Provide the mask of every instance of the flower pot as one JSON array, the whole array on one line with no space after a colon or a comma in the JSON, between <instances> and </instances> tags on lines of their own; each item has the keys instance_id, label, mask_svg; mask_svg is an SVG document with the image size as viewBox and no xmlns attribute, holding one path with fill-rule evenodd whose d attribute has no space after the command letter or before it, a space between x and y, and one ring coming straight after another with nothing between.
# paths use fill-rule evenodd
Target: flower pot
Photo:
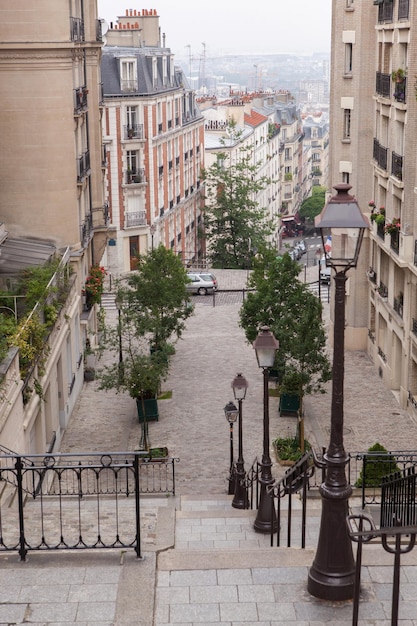
<instances>
[{"instance_id":1,"label":"flower pot","mask_svg":"<svg viewBox=\"0 0 417 626\"><path fill-rule=\"evenodd\" d=\"M300 406L300 395L291 395L283 393L280 397L279 406L279 413L282 417L282 415L293 416L297 416Z\"/></svg>"},{"instance_id":2,"label":"flower pot","mask_svg":"<svg viewBox=\"0 0 417 626\"><path fill-rule=\"evenodd\" d=\"M154 396L147 398L137 398L136 401L139 423L143 423L146 417L146 421L158 421L159 417L157 398Z\"/></svg>"}]
</instances>

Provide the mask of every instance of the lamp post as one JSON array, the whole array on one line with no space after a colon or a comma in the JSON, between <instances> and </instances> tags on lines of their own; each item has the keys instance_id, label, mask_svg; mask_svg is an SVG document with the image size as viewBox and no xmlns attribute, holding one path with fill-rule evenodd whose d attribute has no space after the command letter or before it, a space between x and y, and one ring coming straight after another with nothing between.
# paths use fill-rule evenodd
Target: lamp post
<instances>
[{"instance_id":1,"label":"lamp post","mask_svg":"<svg viewBox=\"0 0 417 626\"><path fill-rule=\"evenodd\" d=\"M234 397L238 404L238 458L236 464L234 497L232 503L232 507L240 509L248 509L248 499L247 488L245 485L245 476L243 452L242 425L242 402L245 398L248 386L248 382L242 374L238 372L231 385L234 393Z\"/></svg>"},{"instance_id":2,"label":"lamp post","mask_svg":"<svg viewBox=\"0 0 417 626\"><path fill-rule=\"evenodd\" d=\"M325 479L320 488L322 499L322 510L319 536L316 554L308 576L308 590L313 596L330 601L342 601L353 597L355 566L351 542L347 529L348 500L353 488L347 483L345 468L348 461L343 442L344 345L346 272L351 268L356 267L364 232L370 226L367 220L362 214L355 197L348 193L351 188L349 184L342 183L335 186L337 194L330 199L316 219L315 225L320 229L327 266L333 268L335 273L333 364L330 441L328 448L324 456L326 467ZM325 242L330 228L332 235L332 251L326 250Z\"/></svg>"},{"instance_id":3,"label":"lamp post","mask_svg":"<svg viewBox=\"0 0 417 626\"><path fill-rule=\"evenodd\" d=\"M226 419L228 421L230 428L230 458L229 479L229 483L228 494L230 495L234 494L235 490L235 472L234 463L233 440L233 426L237 419L238 415L238 410L234 403L231 401L225 406L224 410Z\"/></svg>"},{"instance_id":4,"label":"lamp post","mask_svg":"<svg viewBox=\"0 0 417 626\"><path fill-rule=\"evenodd\" d=\"M150 226L151 242L151 251L155 250L154 249L154 236L156 231L156 227L155 224L153 224Z\"/></svg>"},{"instance_id":5,"label":"lamp post","mask_svg":"<svg viewBox=\"0 0 417 626\"><path fill-rule=\"evenodd\" d=\"M123 361L122 338L122 325L121 320L122 302L120 297L116 297L115 302L118 313L118 331L119 353L119 364L118 369L119 383L122 383L124 378L124 365Z\"/></svg>"},{"instance_id":6,"label":"lamp post","mask_svg":"<svg viewBox=\"0 0 417 626\"><path fill-rule=\"evenodd\" d=\"M265 533L276 532L278 525L272 497L267 492L267 487L274 483L271 471L272 464L269 449L270 445L269 432L269 370L274 364L276 352L279 346L278 341L268 327L264 325L253 343L259 367L263 369L263 407L264 411L263 420L263 452L261 466L261 472L259 480L260 484L260 497L256 520L254 523L254 529L259 532Z\"/></svg>"}]
</instances>

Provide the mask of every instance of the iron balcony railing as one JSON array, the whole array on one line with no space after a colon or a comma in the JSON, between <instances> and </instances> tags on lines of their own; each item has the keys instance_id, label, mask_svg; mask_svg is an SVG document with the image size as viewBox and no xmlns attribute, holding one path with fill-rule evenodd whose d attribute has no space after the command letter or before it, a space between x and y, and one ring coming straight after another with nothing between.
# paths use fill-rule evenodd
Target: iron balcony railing
<instances>
[{"instance_id":1,"label":"iron balcony railing","mask_svg":"<svg viewBox=\"0 0 417 626\"><path fill-rule=\"evenodd\" d=\"M77 165L77 182L82 183L85 178L89 175L91 171L90 166L90 153L88 149L78 158Z\"/></svg>"},{"instance_id":2,"label":"iron balcony railing","mask_svg":"<svg viewBox=\"0 0 417 626\"><path fill-rule=\"evenodd\" d=\"M402 181L403 163L403 157L394 152L392 152L391 167L391 172L398 180Z\"/></svg>"},{"instance_id":3,"label":"iron balcony railing","mask_svg":"<svg viewBox=\"0 0 417 626\"><path fill-rule=\"evenodd\" d=\"M374 138L373 145L373 159L377 162L378 166L382 168L383 170L387 170L387 161L388 149L381 144L376 138Z\"/></svg>"},{"instance_id":4,"label":"iron balcony railing","mask_svg":"<svg viewBox=\"0 0 417 626\"><path fill-rule=\"evenodd\" d=\"M409 10L410 0L398 0L398 20L408 20L409 18Z\"/></svg>"},{"instance_id":5,"label":"iron balcony railing","mask_svg":"<svg viewBox=\"0 0 417 626\"><path fill-rule=\"evenodd\" d=\"M412 318L412 330L413 334L417 336L417 320L416 318Z\"/></svg>"},{"instance_id":6,"label":"iron balcony railing","mask_svg":"<svg viewBox=\"0 0 417 626\"><path fill-rule=\"evenodd\" d=\"M144 129L143 124L132 124L130 125L125 125L123 128L123 133L124 139L135 139L144 140Z\"/></svg>"},{"instance_id":7,"label":"iron balcony railing","mask_svg":"<svg viewBox=\"0 0 417 626\"><path fill-rule=\"evenodd\" d=\"M71 41L78 42L82 42L85 40L84 25L84 19L75 17L70 17L70 31Z\"/></svg>"},{"instance_id":8,"label":"iron balcony railing","mask_svg":"<svg viewBox=\"0 0 417 626\"><path fill-rule=\"evenodd\" d=\"M399 297L394 298L393 305L394 311L401 317L403 317L403 297L399 296Z\"/></svg>"},{"instance_id":9,"label":"iron balcony railing","mask_svg":"<svg viewBox=\"0 0 417 626\"><path fill-rule=\"evenodd\" d=\"M0 500L0 552L17 551L23 561L29 551L132 548L140 558L141 552L140 495L146 494L175 495L175 463L179 459L165 458L151 460L148 455L138 452L112 452L96 454L54 454L22 456L8 453L2 448L0 456L0 481L14 493L16 505L11 507L4 499Z\"/></svg>"},{"instance_id":10,"label":"iron balcony railing","mask_svg":"<svg viewBox=\"0 0 417 626\"><path fill-rule=\"evenodd\" d=\"M136 168L138 169L129 170L126 172L125 181L126 184L137 184L146 183L145 169L143 168Z\"/></svg>"},{"instance_id":11,"label":"iron balcony railing","mask_svg":"<svg viewBox=\"0 0 417 626\"><path fill-rule=\"evenodd\" d=\"M399 254L399 250L400 240L399 233L398 231L394 233L391 233L390 238L390 248L397 254Z\"/></svg>"},{"instance_id":12,"label":"iron balcony railing","mask_svg":"<svg viewBox=\"0 0 417 626\"><path fill-rule=\"evenodd\" d=\"M137 211L133 212L129 212L125 213L125 228L137 226L142 226L147 225L146 211Z\"/></svg>"},{"instance_id":13,"label":"iron balcony railing","mask_svg":"<svg viewBox=\"0 0 417 626\"><path fill-rule=\"evenodd\" d=\"M85 219L81 226L81 240L83 247L87 247L91 237L93 230L93 224L92 213L88 213L90 214L87 214Z\"/></svg>"},{"instance_id":14,"label":"iron balcony railing","mask_svg":"<svg viewBox=\"0 0 417 626\"><path fill-rule=\"evenodd\" d=\"M395 85L394 92L394 98L397 102L404 103L406 102L406 92L407 80L405 77L399 82L395 82L394 85Z\"/></svg>"},{"instance_id":15,"label":"iron balcony railing","mask_svg":"<svg viewBox=\"0 0 417 626\"><path fill-rule=\"evenodd\" d=\"M376 93L384 97L389 98L391 97L391 77L389 74L385 74L377 71L376 76Z\"/></svg>"},{"instance_id":16,"label":"iron balcony railing","mask_svg":"<svg viewBox=\"0 0 417 626\"><path fill-rule=\"evenodd\" d=\"M393 0L384 0L382 4L379 4L378 9L378 22L393 22L393 16L394 12L393 7L394 3Z\"/></svg>"},{"instance_id":17,"label":"iron balcony railing","mask_svg":"<svg viewBox=\"0 0 417 626\"><path fill-rule=\"evenodd\" d=\"M88 105L87 97L88 91L86 85L73 90L74 94L74 109L77 114L81 113Z\"/></svg>"}]
</instances>

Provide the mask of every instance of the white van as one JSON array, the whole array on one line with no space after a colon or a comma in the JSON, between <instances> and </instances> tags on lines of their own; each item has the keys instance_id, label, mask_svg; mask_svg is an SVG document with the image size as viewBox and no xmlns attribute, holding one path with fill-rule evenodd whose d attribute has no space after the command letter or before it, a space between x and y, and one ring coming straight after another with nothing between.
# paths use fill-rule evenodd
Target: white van
<instances>
[{"instance_id":1,"label":"white van","mask_svg":"<svg viewBox=\"0 0 417 626\"><path fill-rule=\"evenodd\" d=\"M331 279L331 267L326 267L326 263L324 255L320 261L320 282L323 284L329 284Z\"/></svg>"}]
</instances>

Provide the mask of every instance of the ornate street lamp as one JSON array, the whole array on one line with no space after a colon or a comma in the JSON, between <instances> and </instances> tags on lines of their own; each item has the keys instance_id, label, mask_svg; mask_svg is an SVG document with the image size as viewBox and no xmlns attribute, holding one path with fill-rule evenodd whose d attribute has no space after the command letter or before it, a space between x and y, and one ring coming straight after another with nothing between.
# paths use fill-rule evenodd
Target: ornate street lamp
<instances>
[{"instance_id":1,"label":"ornate street lamp","mask_svg":"<svg viewBox=\"0 0 417 626\"><path fill-rule=\"evenodd\" d=\"M276 352L280 344L267 326L263 326L253 344L259 367L263 369L263 406L264 410L263 423L263 452L261 466L261 471L259 480L260 486L260 497L256 520L254 523L254 529L259 532L265 533L276 532L278 527L276 515L272 497L267 492L267 487L274 483L271 471L272 464L269 449L270 445L269 432L269 369L273 367Z\"/></svg>"},{"instance_id":2,"label":"ornate street lamp","mask_svg":"<svg viewBox=\"0 0 417 626\"><path fill-rule=\"evenodd\" d=\"M316 597L332 601L339 601L353 598L355 566L352 549L347 526L348 500L353 490L347 482L345 468L348 461L343 442L344 345L346 272L351 268L356 267L364 232L369 226L367 219L363 216L355 198L348 193L351 188L349 184L342 183L335 186L337 194L331 198L315 221L315 225L320 229L326 260L326 266L333 268L335 285L334 312L333 365L330 443L324 457L326 468L325 479L320 488L322 499L322 510L320 530L316 555L308 574L308 591ZM331 249L327 242L331 229Z\"/></svg>"},{"instance_id":3,"label":"ornate street lamp","mask_svg":"<svg viewBox=\"0 0 417 626\"><path fill-rule=\"evenodd\" d=\"M231 400L224 408L225 417L229 424L230 428L230 458L229 479L229 483L228 494L230 495L234 494L235 490L235 475L233 445L233 425L237 420L238 414L238 410L234 403Z\"/></svg>"},{"instance_id":4,"label":"ornate street lamp","mask_svg":"<svg viewBox=\"0 0 417 626\"><path fill-rule=\"evenodd\" d=\"M123 361L122 338L122 324L121 320L122 304L123 306L122 300L119 295L115 297L115 302L118 313L118 327L117 327L119 347L119 361L118 370L119 384L123 383L124 377L124 365Z\"/></svg>"},{"instance_id":5,"label":"ornate street lamp","mask_svg":"<svg viewBox=\"0 0 417 626\"><path fill-rule=\"evenodd\" d=\"M238 458L236 464L234 497L232 503L232 507L240 509L248 509L248 499L247 488L245 484L245 480L246 474L244 468L243 448L242 429L242 402L245 398L248 386L248 382L242 374L238 373L231 384L233 391L235 400L238 402L238 414L239 418L238 425Z\"/></svg>"},{"instance_id":6,"label":"ornate street lamp","mask_svg":"<svg viewBox=\"0 0 417 626\"><path fill-rule=\"evenodd\" d=\"M154 248L154 236L156 231L156 227L155 224L153 224L150 226L151 242L151 249L153 252Z\"/></svg>"}]
</instances>

